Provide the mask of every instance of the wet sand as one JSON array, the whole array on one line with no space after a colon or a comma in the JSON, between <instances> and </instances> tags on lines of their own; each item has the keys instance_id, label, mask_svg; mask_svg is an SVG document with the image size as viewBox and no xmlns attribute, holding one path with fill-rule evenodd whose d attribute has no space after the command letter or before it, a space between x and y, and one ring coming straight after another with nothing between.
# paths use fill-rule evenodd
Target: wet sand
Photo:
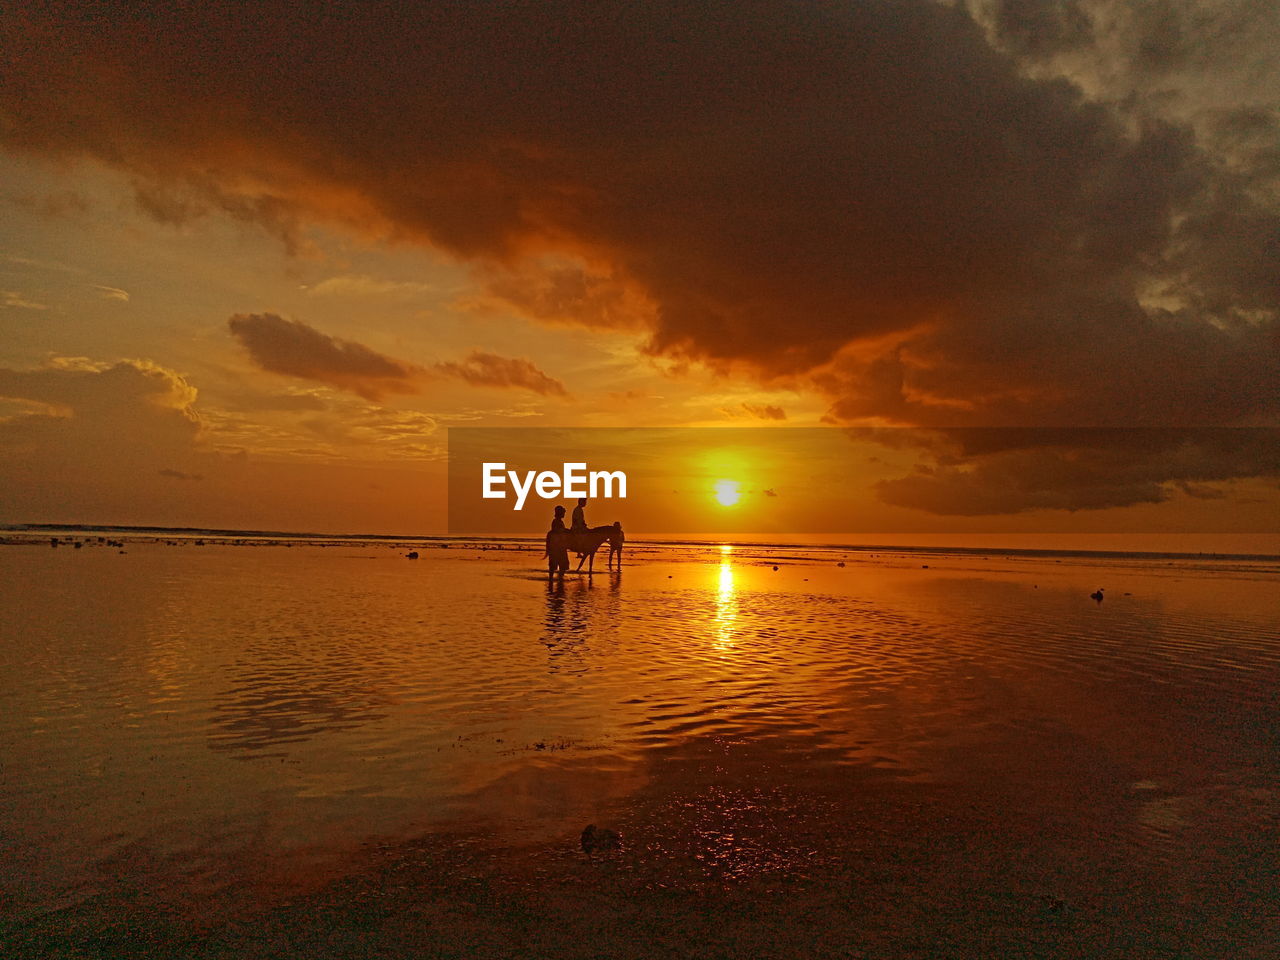
<instances>
[{"instance_id":1,"label":"wet sand","mask_svg":"<svg viewBox=\"0 0 1280 960\"><path fill-rule=\"evenodd\" d=\"M0 953L19 956L466 956L1274 957L1280 936L1277 876L1280 571L1268 562L692 548L631 551L627 570L547 587L534 551L422 547L417 562L402 556L413 544L167 545L149 542L51 549L44 545L0 547L4 777L0 787ZM589 822L619 832L621 849L585 854L578 838Z\"/></svg>"}]
</instances>

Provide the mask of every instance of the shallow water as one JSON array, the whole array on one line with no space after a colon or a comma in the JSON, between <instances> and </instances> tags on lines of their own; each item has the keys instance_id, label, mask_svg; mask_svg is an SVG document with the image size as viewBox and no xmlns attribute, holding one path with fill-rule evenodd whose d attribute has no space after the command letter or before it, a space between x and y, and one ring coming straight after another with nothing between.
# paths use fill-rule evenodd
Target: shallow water
<instances>
[{"instance_id":1,"label":"shallow water","mask_svg":"<svg viewBox=\"0 0 1280 960\"><path fill-rule=\"evenodd\" d=\"M86 906L125 911L160 901L195 925L254 915L373 869L374 853L417 843L487 851L488 873L535 898L549 871L571 869L584 824L610 825L625 838L619 874L637 890L750 889L781 883L844 891L861 906L861 935L880 923L953 929L997 908L1010 943L1028 943L1047 911L1114 945L1118 931L1188 956L1244 956L1274 941L1280 774L1280 574L1268 564L784 551L637 549L625 570L548 587L533 551L426 549L415 563L385 545L235 547L129 543L125 555L104 547L0 547L0 758L0 893L5 917L30 926Z\"/></svg>"}]
</instances>

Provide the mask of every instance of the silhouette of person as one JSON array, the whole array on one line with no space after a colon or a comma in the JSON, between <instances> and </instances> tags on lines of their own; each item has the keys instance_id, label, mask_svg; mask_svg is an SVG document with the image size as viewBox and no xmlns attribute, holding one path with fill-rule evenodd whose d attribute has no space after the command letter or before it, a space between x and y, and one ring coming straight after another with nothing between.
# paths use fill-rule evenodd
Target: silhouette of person
<instances>
[{"instance_id":1,"label":"silhouette of person","mask_svg":"<svg viewBox=\"0 0 1280 960\"><path fill-rule=\"evenodd\" d=\"M568 537L563 519L565 507L557 505L554 511L554 517L546 537L546 555L548 559L548 574L549 580L558 571L562 579L569 566L568 549Z\"/></svg>"},{"instance_id":2,"label":"silhouette of person","mask_svg":"<svg viewBox=\"0 0 1280 960\"><path fill-rule=\"evenodd\" d=\"M609 536L609 552L607 560L607 566L611 566L616 558L619 571L621 569L622 552L625 538L620 521L615 521L613 528L614 532Z\"/></svg>"},{"instance_id":3,"label":"silhouette of person","mask_svg":"<svg viewBox=\"0 0 1280 960\"><path fill-rule=\"evenodd\" d=\"M579 499L577 508L576 506L572 513L572 523L570 528L572 532L585 532L589 529L585 520L584 509L588 499L584 497Z\"/></svg>"}]
</instances>

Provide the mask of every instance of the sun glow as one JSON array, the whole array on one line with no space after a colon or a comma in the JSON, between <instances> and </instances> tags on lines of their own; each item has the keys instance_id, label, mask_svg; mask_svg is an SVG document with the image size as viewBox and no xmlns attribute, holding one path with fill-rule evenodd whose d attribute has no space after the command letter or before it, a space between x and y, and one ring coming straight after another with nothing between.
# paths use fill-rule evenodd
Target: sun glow
<instances>
[{"instance_id":1,"label":"sun glow","mask_svg":"<svg viewBox=\"0 0 1280 960\"><path fill-rule=\"evenodd\" d=\"M720 480L715 483L715 499L723 506L732 506L738 503L741 495L739 482L730 480Z\"/></svg>"}]
</instances>

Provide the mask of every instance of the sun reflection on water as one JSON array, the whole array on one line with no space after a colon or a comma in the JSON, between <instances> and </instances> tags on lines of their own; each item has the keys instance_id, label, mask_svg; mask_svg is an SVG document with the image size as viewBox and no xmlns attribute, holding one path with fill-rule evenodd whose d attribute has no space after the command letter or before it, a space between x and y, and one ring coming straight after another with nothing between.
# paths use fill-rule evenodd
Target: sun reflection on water
<instances>
[{"instance_id":1,"label":"sun reflection on water","mask_svg":"<svg viewBox=\"0 0 1280 960\"><path fill-rule=\"evenodd\" d=\"M718 569L718 580L715 599L716 603L714 623L716 636L714 646L717 652L726 652L734 647L738 614L738 600L735 592L734 571L732 560L733 546L725 544L720 547L721 563Z\"/></svg>"}]
</instances>

